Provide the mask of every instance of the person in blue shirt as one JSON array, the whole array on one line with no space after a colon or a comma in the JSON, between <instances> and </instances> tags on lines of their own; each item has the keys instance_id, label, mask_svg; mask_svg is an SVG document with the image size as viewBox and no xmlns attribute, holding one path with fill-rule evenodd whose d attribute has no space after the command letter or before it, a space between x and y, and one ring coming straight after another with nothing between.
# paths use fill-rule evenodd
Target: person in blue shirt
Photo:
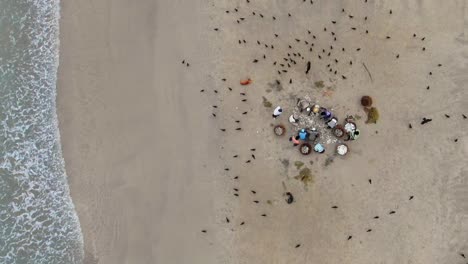
<instances>
[{"instance_id":1,"label":"person in blue shirt","mask_svg":"<svg viewBox=\"0 0 468 264\"><path fill-rule=\"evenodd\" d=\"M314 147L314 149L316 152L321 154L325 152L325 148L319 143L317 143Z\"/></svg>"},{"instance_id":2,"label":"person in blue shirt","mask_svg":"<svg viewBox=\"0 0 468 264\"><path fill-rule=\"evenodd\" d=\"M301 129L299 133L299 138L302 140L306 140L308 136L308 132L304 129Z\"/></svg>"},{"instance_id":3,"label":"person in blue shirt","mask_svg":"<svg viewBox=\"0 0 468 264\"><path fill-rule=\"evenodd\" d=\"M332 113L326 109L324 108L322 108L322 110L320 114L321 118L325 120L326 121L330 120L332 117Z\"/></svg>"}]
</instances>

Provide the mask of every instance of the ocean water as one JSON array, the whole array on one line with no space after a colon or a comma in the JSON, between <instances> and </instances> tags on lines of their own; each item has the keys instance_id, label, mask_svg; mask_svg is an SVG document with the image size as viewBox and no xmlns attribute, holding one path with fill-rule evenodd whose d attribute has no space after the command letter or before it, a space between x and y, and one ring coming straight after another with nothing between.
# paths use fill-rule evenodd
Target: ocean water
<instances>
[{"instance_id":1,"label":"ocean water","mask_svg":"<svg viewBox=\"0 0 468 264\"><path fill-rule=\"evenodd\" d=\"M45 263L49 264L62 263L81 263L83 259L83 242L78 219L69 192L61 149L56 112L56 85L59 49L59 14L60 4L59 0L0 0L0 264Z\"/></svg>"}]
</instances>

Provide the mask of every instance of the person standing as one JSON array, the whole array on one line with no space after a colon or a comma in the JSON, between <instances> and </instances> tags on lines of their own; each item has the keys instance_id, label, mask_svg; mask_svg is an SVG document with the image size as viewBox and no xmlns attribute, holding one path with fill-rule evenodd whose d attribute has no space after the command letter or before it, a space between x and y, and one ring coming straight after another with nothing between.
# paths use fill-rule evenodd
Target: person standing
<instances>
[{"instance_id":1,"label":"person standing","mask_svg":"<svg viewBox=\"0 0 468 264\"><path fill-rule=\"evenodd\" d=\"M283 111L281 107L279 106L278 106L274 109L273 113L272 117L275 118L275 119L281 115Z\"/></svg>"}]
</instances>

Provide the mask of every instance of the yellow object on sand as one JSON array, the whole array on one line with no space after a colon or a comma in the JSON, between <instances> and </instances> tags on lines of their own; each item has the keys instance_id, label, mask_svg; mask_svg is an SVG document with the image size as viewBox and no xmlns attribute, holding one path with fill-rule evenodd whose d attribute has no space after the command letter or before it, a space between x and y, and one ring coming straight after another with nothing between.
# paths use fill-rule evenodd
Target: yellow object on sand
<instances>
[{"instance_id":1,"label":"yellow object on sand","mask_svg":"<svg viewBox=\"0 0 468 264\"><path fill-rule=\"evenodd\" d=\"M366 122L367 124L372 123L376 124L379 118L379 113L377 109L378 108L372 107L369 108L365 108L365 112L366 111L368 117Z\"/></svg>"}]
</instances>

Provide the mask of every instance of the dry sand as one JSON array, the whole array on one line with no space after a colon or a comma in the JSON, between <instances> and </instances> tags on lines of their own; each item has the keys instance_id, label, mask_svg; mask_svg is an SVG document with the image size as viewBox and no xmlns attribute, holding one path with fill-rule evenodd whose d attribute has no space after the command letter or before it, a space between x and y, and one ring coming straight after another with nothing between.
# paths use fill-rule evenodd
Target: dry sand
<instances>
[{"instance_id":1,"label":"dry sand","mask_svg":"<svg viewBox=\"0 0 468 264\"><path fill-rule=\"evenodd\" d=\"M464 263L460 253L468 254L468 165L467 121L461 114L468 115L468 1L313 1L204 1L139 0L138 1L65 1L62 5L61 41L58 98L61 136L73 199L77 208L84 234L87 263L448 263ZM364 124L364 118L357 121L362 134L357 142L350 142L351 153L343 159L334 156L331 144L324 155L301 156L286 138L273 137L272 124L282 123L288 126L287 119L297 97L310 96L324 106L332 107L341 120L348 114L366 116L358 101L363 94L372 96L381 115L377 124ZM313 172L313 181L306 187L293 177L299 173L293 164L300 160ZM272 109L262 107L262 95L274 104L283 106L285 113L277 121L271 118ZM284 191L293 193L296 201L289 205L284 200ZM280 67L288 52L297 63ZM250 86L240 87L239 80L248 77L254 80ZM313 68L305 75L305 63L310 60ZM432 122L420 126L423 117L432 118ZM324 81L325 88L316 88L316 81ZM277 69L288 69L278 76Z\"/></svg>"}]
</instances>

